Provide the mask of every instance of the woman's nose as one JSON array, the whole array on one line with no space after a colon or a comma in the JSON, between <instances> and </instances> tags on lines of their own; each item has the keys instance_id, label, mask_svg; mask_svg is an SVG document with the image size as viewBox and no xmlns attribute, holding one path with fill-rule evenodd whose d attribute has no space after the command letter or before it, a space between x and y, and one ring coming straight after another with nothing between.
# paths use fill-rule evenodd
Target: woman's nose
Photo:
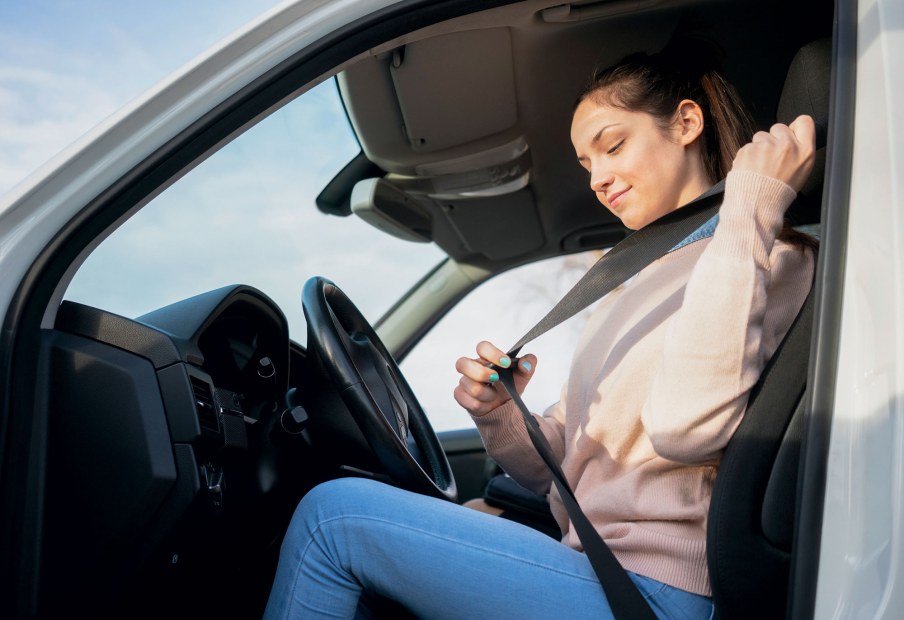
<instances>
[{"instance_id":1,"label":"woman's nose","mask_svg":"<svg viewBox=\"0 0 904 620\"><path fill-rule=\"evenodd\" d=\"M596 193L604 192L613 183L614 179L612 174L604 170L593 169L591 172L590 185L592 190Z\"/></svg>"}]
</instances>

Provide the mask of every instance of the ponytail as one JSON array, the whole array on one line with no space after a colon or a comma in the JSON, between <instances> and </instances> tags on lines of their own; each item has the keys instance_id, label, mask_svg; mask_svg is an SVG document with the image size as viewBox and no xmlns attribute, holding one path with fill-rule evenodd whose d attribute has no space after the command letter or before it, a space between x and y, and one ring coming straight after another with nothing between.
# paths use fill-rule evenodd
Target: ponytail
<instances>
[{"instance_id":1,"label":"ponytail","mask_svg":"<svg viewBox=\"0 0 904 620\"><path fill-rule=\"evenodd\" d=\"M714 181L724 178L731 168L735 156L740 148L752 139L755 128L752 118L734 87L719 73L713 70L701 75L700 85L706 100L708 116L712 130L704 147L704 162Z\"/></svg>"}]
</instances>

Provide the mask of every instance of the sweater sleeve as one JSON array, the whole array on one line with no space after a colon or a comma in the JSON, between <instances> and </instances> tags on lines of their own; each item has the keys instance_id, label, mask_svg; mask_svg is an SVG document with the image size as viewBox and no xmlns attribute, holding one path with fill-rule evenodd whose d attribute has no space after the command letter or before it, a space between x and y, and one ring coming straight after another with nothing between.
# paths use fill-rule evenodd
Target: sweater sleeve
<instances>
[{"instance_id":1,"label":"sweater sleeve","mask_svg":"<svg viewBox=\"0 0 904 620\"><path fill-rule=\"evenodd\" d=\"M792 188L778 180L750 172L732 172L728 175L724 199L715 233L694 268L687 285L680 310L672 317L666 333L662 359L642 411L642 422L656 452L664 458L689 464L702 464L715 460L724 449L743 416L750 390L795 317L809 289L813 270L812 254L775 241L782 226L784 213L796 194Z\"/></svg>"},{"instance_id":2,"label":"sweater sleeve","mask_svg":"<svg viewBox=\"0 0 904 620\"><path fill-rule=\"evenodd\" d=\"M482 416L472 416L482 437L488 453L508 474L524 487L536 493L544 495L549 492L552 482L552 475L533 445L527 432L523 417L514 402L511 400ZM565 452L564 427L564 417L565 389L563 388L560 401L547 409L542 416L533 414L552 449L554 458L561 463Z\"/></svg>"}]
</instances>

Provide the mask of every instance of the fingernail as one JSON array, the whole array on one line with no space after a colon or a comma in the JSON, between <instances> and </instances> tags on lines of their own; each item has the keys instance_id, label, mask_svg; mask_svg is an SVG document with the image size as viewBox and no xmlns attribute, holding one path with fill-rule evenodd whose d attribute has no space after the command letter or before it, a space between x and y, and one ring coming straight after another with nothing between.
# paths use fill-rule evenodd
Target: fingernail
<instances>
[{"instance_id":1,"label":"fingernail","mask_svg":"<svg viewBox=\"0 0 904 620\"><path fill-rule=\"evenodd\" d=\"M507 356L503 356L499 361L499 365L503 367L503 368L507 368L511 365L511 361L509 357Z\"/></svg>"},{"instance_id":2,"label":"fingernail","mask_svg":"<svg viewBox=\"0 0 904 620\"><path fill-rule=\"evenodd\" d=\"M498 373L492 373L489 377L489 382L493 383L498 381L499 377Z\"/></svg>"},{"instance_id":3,"label":"fingernail","mask_svg":"<svg viewBox=\"0 0 904 620\"><path fill-rule=\"evenodd\" d=\"M524 360L521 364L522 367L526 372L530 372L532 370L532 366L530 362Z\"/></svg>"}]
</instances>

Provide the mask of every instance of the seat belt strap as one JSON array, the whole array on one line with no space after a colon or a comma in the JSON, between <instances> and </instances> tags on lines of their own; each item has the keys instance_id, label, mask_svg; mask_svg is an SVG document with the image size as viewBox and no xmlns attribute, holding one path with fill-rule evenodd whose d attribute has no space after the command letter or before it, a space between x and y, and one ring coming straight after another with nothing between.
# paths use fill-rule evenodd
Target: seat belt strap
<instances>
[{"instance_id":1,"label":"seat belt strap","mask_svg":"<svg viewBox=\"0 0 904 620\"><path fill-rule=\"evenodd\" d=\"M523 346L595 302L650 264L673 249L717 214L724 191L724 179L690 203L661 217L629 235L603 255L546 315L511 348L510 355L516 356Z\"/></svg>"},{"instance_id":2,"label":"seat belt strap","mask_svg":"<svg viewBox=\"0 0 904 620\"><path fill-rule=\"evenodd\" d=\"M521 412L533 445L553 474L553 478L569 517L606 597L615 620L658 620L642 595L612 552L581 509L572 490L552 453L552 449L537 422L529 412L515 389L511 373L507 373L508 378L500 376L500 381L512 397Z\"/></svg>"},{"instance_id":3,"label":"seat belt strap","mask_svg":"<svg viewBox=\"0 0 904 620\"><path fill-rule=\"evenodd\" d=\"M515 358L524 345L574 315L601 298L654 261L676 248L717 215L724 191L724 181L721 181L691 203L658 219L630 235L602 256L548 314L510 349L509 356ZM499 382L520 410L532 443L553 475L554 482L578 537L604 592L616 620L656 620L656 616L627 573L581 509L572 490L552 452L551 447L515 388L513 366L506 368L493 366L500 376Z\"/></svg>"}]
</instances>

